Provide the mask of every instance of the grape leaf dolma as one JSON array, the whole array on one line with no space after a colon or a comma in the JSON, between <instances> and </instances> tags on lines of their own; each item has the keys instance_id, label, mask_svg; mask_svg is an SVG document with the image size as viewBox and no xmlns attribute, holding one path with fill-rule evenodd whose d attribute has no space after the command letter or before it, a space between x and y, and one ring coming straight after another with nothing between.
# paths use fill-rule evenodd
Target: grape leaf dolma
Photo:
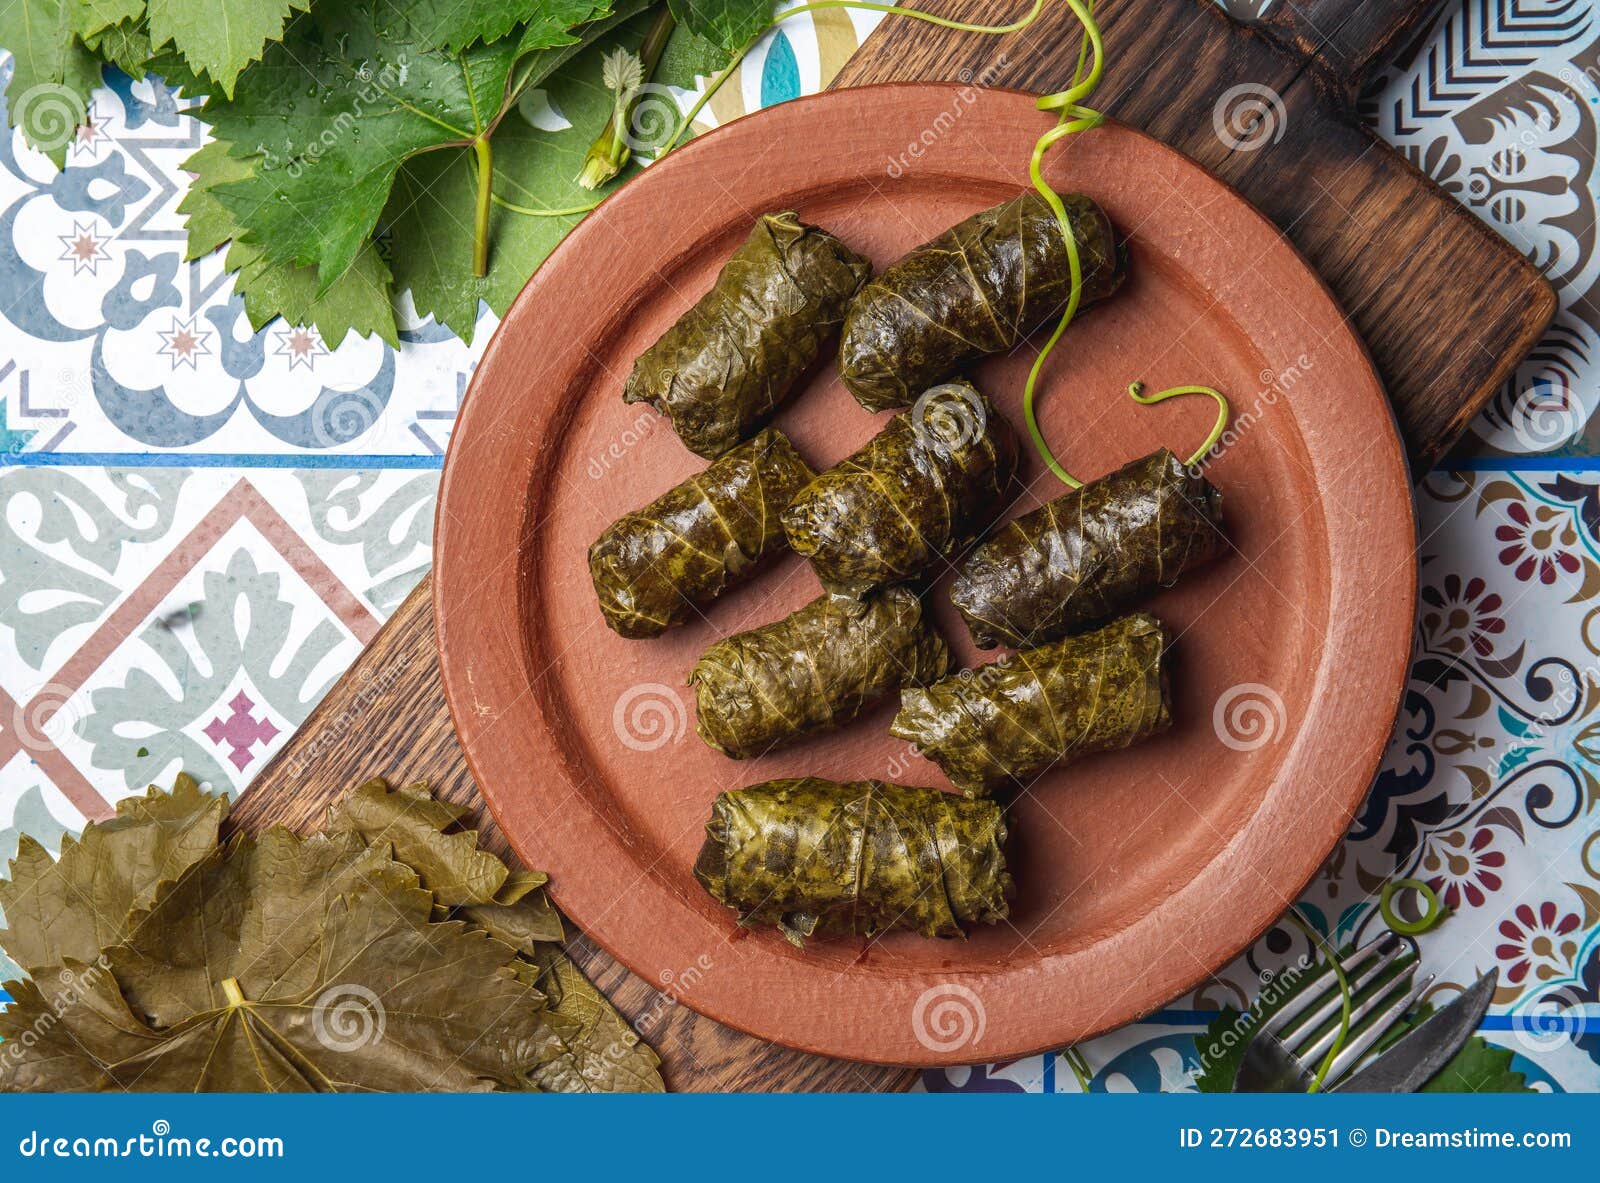
<instances>
[{"instance_id":1,"label":"grape leaf dolma","mask_svg":"<svg viewBox=\"0 0 1600 1183\"><path fill-rule=\"evenodd\" d=\"M711 289L638 358L624 386L625 402L648 402L668 418L685 446L702 457L716 458L749 436L775 412L836 337L848 304L870 272L870 264L832 235L786 211L763 216L719 274Z\"/></svg>"},{"instance_id":2,"label":"grape leaf dolma","mask_svg":"<svg viewBox=\"0 0 1600 1183\"><path fill-rule=\"evenodd\" d=\"M1049 766L1100 751L1123 748L1169 728L1171 721L1164 651L1168 639L1161 622L1147 613L1134 613L1093 632L1056 641L944 679L929 686L903 689L901 709L891 725L892 735L916 744L967 796L984 796L1011 785L1024 785Z\"/></svg>"},{"instance_id":3,"label":"grape leaf dolma","mask_svg":"<svg viewBox=\"0 0 1600 1183\"><path fill-rule=\"evenodd\" d=\"M837 594L859 596L876 587L906 580L967 544L998 511L1016 468L1016 440L1008 424L978 390L967 382L951 382L926 391L910 412L897 416L858 451L811 481L784 511L783 520L791 547L810 560L825 588Z\"/></svg>"},{"instance_id":4,"label":"grape leaf dolma","mask_svg":"<svg viewBox=\"0 0 1600 1183\"><path fill-rule=\"evenodd\" d=\"M844 384L866 409L878 411L911 403L920 391L983 356L1013 348L1024 337L1064 310L1071 288L1067 248L1054 213L1038 193L1031 191L974 215L902 257L864 287L849 308L841 338L840 367ZM1093 201L1079 194L1062 197L1079 253L1082 281L1080 310L1113 294L1125 276L1125 257L1118 251L1111 222Z\"/></svg>"},{"instance_id":5,"label":"grape leaf dolma","mask_svg":"<svg viewBox=\"0 0 1600 1183\"><path fill-rule=\"evenodd\" d=\"M948 646L925 618L921 602L913 591L897 585L860 601L825 594L777 622L722 639L707 648L688 679L696 689L698 732L708 745L733 758L745 759L844 724L904 685L942 678L948 667Z\"/></svg>"},{"instance_id":6,"label":"grape leaf dolma","mask_svg":"<svg viewBox=\"0 0 1600 1183\"><path fill-rule=\"evenodd\" d=\"M1156 588L1172 584L1182 573L1218 557L1227 549L1220 492L1200 475L1191 474L1169 450L1162 449L1065 495L998 529L964 560L950 593L979 647L1039 645L1113 617Z\"/></svg>"},{"instance_id":7,"label":"grape leaf dolma","mask_svg":"<svg viewBox=\"0 0 1600 1183\"><path fill-rule=\"evenodd\" d=\"M590 572L606 623L625 638L651 637L685 621L695 610L752 575L763 558L785 547L781 511L814 474L783 434L769 428L642 509L625 515L609 527L589 549Z\"/></svg>"},{"instance_id":8,"label":"grape leaf dolma","mask_svg":"<svg viewBox=\"0 0 1600 1183\"><path fill-rule=\"evenodd\" d=\"M998 922L1008 915L1012 881L1005 865L1006 824L1001 809L992 802L967 800L935 790L875 781L842 783L812 777L773 780L718 795L693 873L714 898L737 911L742 925L774 924L797 947L809 936L870 934L904 928L925 936L960 937L971 924Z\"/></svg>"}]
</instances>

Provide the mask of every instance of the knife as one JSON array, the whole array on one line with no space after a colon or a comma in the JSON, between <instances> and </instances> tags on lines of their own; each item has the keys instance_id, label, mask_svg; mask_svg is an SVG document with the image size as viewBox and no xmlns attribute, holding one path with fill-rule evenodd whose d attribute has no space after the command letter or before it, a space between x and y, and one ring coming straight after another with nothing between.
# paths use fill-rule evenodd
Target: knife
<instances>
[{"instance_id":1,"label":"knife","mask_svg":"<svg viewBox=\"0 0 1600 1183\"><path fill-rule=\"evenodd\" d=\"M1487 1010L1498 980L1497 970L1490 969L1469 988L1381 1053L1371 1064L1339 1084L1331 1091L1339 1093L1407 1093L1417 1091L1447 1063L1473 1034Z\"/></svg>"}]
</instances>

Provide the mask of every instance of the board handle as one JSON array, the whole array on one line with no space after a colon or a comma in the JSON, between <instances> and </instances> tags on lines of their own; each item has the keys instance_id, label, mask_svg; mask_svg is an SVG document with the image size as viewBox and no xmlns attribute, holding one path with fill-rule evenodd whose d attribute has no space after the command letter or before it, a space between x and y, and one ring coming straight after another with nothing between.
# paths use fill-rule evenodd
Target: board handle
<instances>
[{"instance_id":1,"label":"board handle","mask_svg":"<svg viewBox=\"0 0 1600 1183\"><path fill-rule=\"evenodd\" d=\"M1376 65L1393 53L1407 35L1438 12L1445 0L1276 0L1254 26L1269 33L1295 55L1317 63L1350 99L1359 91Z\"/></svg>"}]
</instances>

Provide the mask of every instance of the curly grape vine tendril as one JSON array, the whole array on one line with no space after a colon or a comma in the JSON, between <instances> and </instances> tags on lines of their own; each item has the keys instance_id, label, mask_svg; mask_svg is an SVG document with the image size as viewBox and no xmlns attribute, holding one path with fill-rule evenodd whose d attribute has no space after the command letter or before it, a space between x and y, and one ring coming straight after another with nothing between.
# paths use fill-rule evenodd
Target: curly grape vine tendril
<instances>
[{"instance_id":1,"label":"curly grape vine tendril","mask_svg":"<svg viewBox=\"0 0 1600 1183\"><path fill-rule=\"evenodd\" d=\"M1379 907L1381 918L1391 930L1401 935L1416 936L1430 931L1450 915L1451 909L1442 903L1432 887L1421 879L1403 878L1391 881L1385 884L1380 895ZM1423 900L1426 907L1423 915L1414 921L1406 920L1395 912L1393 906L1393 895L1402 890L1415 891Z\"/></svg>"},{"instance_id":2,"label":"curly grape vine tendril","mask_svg":"<svg viewBox=\"0 0 1600 1183\"><path fill-rule=\"evenodd\" d=\"M1228 425L1231 409L1229 401L1220 391L1207 386L1193 385L1173 387L1151 395L1143 394L1144 383L1136 381L1129 386L1128 393L1132 399L1142 405L1154 405L1170 398L1191 395L1206 395L1218 403L1218 415L1212 430L1200 447L1183 465L1187 468L1193 468L1212 451L1222 437Z\"/></svg>"},{"instance_id":3,"label":"curly grape vine tendril","mask_svg":"<svg viewBox=\"0 0 1600 1183\"><path fill-rule=\"evenodd\" d=\"M1105 62L1104 41L1094 15L1095 0L1064 0L1084 29L1071 86L1067 90L1041 96L1036 103L1039 110L1056 113L1059 121L1037 139L1030 157L1029 174L1033 186L1053 212L1062 235L1068 261L1070 284L1068 300L1055 327L1036 356L1024 386L1023 411L1031 441L1052 474L1074 489L1083 484L1060 464L1043 436L1036 413L1037 386L1043 366L1080 308L1082 296L1082 260L1062 198L1042 176L1042 160L1050 148L1066 136L1102 125L1105 116L1084 105L1102 80ZM916 20L959 31L1000 36L1025 30L1041 15L1046 0L1035 0L1029 12L1012 23L986 26L957 21L930 13L863 0L813 0L777 14L771 23L743 46L724 68L714 75L689 109L681 114L672 133L657 154L656 160L677 148L699 114L724 85L761 38L778 23L801 14L836 9L853 9ZM1154 403L1181 393L1204 393L1216 398L1221 409L1218 424L1204 447L1188 462L1191 466L1212 448L1225 429L1229 411L1226 397L1208 387L1182 387L1137 400ZM599 206L601 198L582 205L552 210L522 206L493 194L493 203L513 212L530 217L562 217L586 213Z\"/></svg>"},{"instance_id":4,"label":"curly grape vine tendril","mask_svg":"<svg viewBox=\"0 0 1600 1183\"><path fill-rule=\"evenodd\" d=\"M1341 1014L1337 1034L1307 1089L1307 1093L1319 1093L1336 1057L1347 1041L1351 1026L1353 996L1349 981L1335 948L1301 916L1296 906L1291 906L1287 916L1308 938L1314 945L1319 945L1326 951L1329 961L1339 985L1341 996Z\"/></svg>"}]
</instances>

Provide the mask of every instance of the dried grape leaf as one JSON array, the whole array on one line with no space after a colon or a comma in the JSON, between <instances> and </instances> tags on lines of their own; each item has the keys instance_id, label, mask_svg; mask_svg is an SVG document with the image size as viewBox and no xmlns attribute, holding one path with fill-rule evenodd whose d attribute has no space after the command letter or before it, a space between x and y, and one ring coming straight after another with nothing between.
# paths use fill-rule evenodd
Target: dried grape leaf
<instances>
[{"instance_id":1,"label":"dried grape leaf","mask_svg":"<svg viewBox=\"0 0 1600 1183\"><path fill-rule=\"evenodd\" d=\"M778 621L724 638L705 650L688 678L697 698L697 732L707 744L731 758L746 759L845 724L905 684L918 684L942 677L948 668L948 647L925 616L919 596L899 585L860 601L825 594Z\"/></svg>"},{"instance_id":2,"label":"dried grape leaf","mask_svg":"<svg viewBox=\"0 0 1600 1183\"><path fill-rule=\"evenodd\" d=\"M782 516L791 548L809 559L825 588L837 594L860 596L874 588L910 579L967 544L1001 509L1016 467L1016 440L1009 426L986 397L967 381L937 385L923 394L910 412L894 417L863 447L801 489Z\"/></svg>"},{"instance_id":3,"label":"dried grape leaf","mask_svg":"<svg viewBox=\"0 0 1600 1183\"><path fill-rule=\"evenodd\" d=\"M563 1051L531 1073L530 1081L543 1091L562 1093L664 1092L657 1056L575 964L563 954L553 954L539 982L549 998L547 1012L559 1020L554 1029L562 1036Z\"/></svg>"},{"instance_id":4,"label":"dried grape leaf","mask_svg":"<svg viewBox=\"0 0 1600 1183\"><path fill-rule=\"evenodd\" d=\"M845 385L866 409L877 411L910 404L922 390L986 355L1011 349L1028 334L1063 311L1071 290L1066 246L1054 213L1039 194L1031 190L972 216L901 258L864 286L845 319L840 348L840 372ZM1088 198L1073 193L1062 197L1081 259L1081 309L1111 295L1124 279L1125 261L1117 250L1114 230L1103 212Z\"/></svg>"},{"instance_id":5,"label":"dried grape leaf","mask_svg":"<svg viewBox=\"0 0 1600 1183\"><path fill-rule=\"evenodd\" d=\"M1045 768L1095 752L1123 748L1172 726L1164 651L1169 640L1162 622L1143 612L1128 615L1098 630L1015 653L999 661L964 671L927 686L902 690L901 709L889 728L894 736L915 743L967 796L985 796L1006 787L1025 786Z\"/></svg>"},{"instance_id":6,"label":"dried grape leaf","mask_svg":"<svg viewBox=\"0 0 1600 1183\"><path fill-rule=\"evenodd\" d=\"M1006 917L1013 883L1005 865L1006 824L1002 810L994 802L965 799L936 790L872 781L844 783L810 777L774 780L718 794L693 873L714 899L738 911L741 925L773 924L798 948L811 935L861 934L908 928L925 936L961 937L969 924L996 922Z\"/></svg>"},{"instance_id":7,"label":"dried grape leaf","mask_svg":"<svg viewBox=\"0 0 1600 1183\"><path fill-rule=\"evenodd\" d=\"M0 906L8 927L0 931L0 943L13 960L32 974L68 961L93 962L100 950L126 937L131 912L149 905L160 885L177 879L216 847L219 827L229 810L226 796L204 792L190 776L179 775L170 793L152 787L144 796L123 798L113 819L88 825L79 839L63 838L58 860L30 837L21 838L6 881L0 881Z\"/></svg>"},{"instance_id":8,"label":"dried grape leaf","mask_svg":"<svg viewBox=\"0 0 1600 1183\"><path fill-rule=\"evenodd\" d=\"M356 787L330 809L324 831L330 834L355 833L369 843L391 845L396 859L415 870L425 888L444 906L515 902L544 883L544 877L513 876L503 862L492 854L479 849L477 831L456 829L469 812L465 807L434 798L423 785L391 790L380 777Z\"/></svg>"},{"instance_id":9,"label":"dried grape leaf","mask_svg":"<svg viewBox=\"0 0 1600 1183\"><path fill-rule=\"evenodd\" d=\"M0 1018L0 1037L18 1038L46 1013L59 1013L45 1038L0 1063L0 1088L168 1091L477 1091L493 1087L514 1089L561 1048L542 1016L543 996L507 968L508 948L457 922L428 924L429 894L391 881L325 897L326 908L300 911L297 903L317 894L312 883L282 883L292 859L253 887L255 909L288 918L281 892L286 885L302 936L292 953L199 934L189 879L201 884L239 874L232 859L219 859L194 873L158 904L130 942L107 952L110 974L80 969L76 979L93 979L85 989L52 974L36 980ZM240 919L209 910L231 936L246 937ZM166 915L173 899L180 911Z\"/></svg>"},{"instance_id":10,"label":"dried grape leaf","mask_svg":"<svg viewBox=\"0 0 1600 1183\"><path fill-rule=\"evenodd\" d=\"M360 787L330 813L327 833L304 839L279 828L217 844L225 804L182 776L173 791L125 801L115 820L92 824L56 865L30 849L2 893L23 902L7 940L77 950L9 988L15 1004L0 1016L0 1035L20 1051L0 1058L0 1090L288 1090L660 1089L655 1056L559 950L561 927L538 872L509 870L459 827L469 812L416 788L391 791L379 780ZM42 883L58 892L63 878L124 900L121 925L97 928L67 908L27 909Z\"/></svg>"},{"instance_id":11,"label":"dried grape leaf","mask_svg":"<svg viewBox=\"0 0 1600 1183\"><path fill-rule=\"evenodd\" d=\"M1172 452L1162 449L1068 493L999 528L965 559L949 592L979 647L1038 645L1107 620L1159 587L1170 585L1185 572L1221 555L1228 548L1221 515L1221 495L1204 477L1190 473Z\"/></svg>"},{"instance_id":12,"label":"dried grape leaf","mask_svg":"<svg viewBox=\"0 0 1600 1183\"><path fill-rule=\"evenodd\" d=\"M870 273L872 265L827 231L801 221L791 210L763 215L721 269L711 287L636 360L623 388L624 402L648 402L669 419L686 448L713 460L755 433L780 408L836 338L848 304Z\"/></svg>"},{"instance_id":13,"label":"dried grape leaf","mask_svg":"<svg viewBox=\"0 0 1600 1183\"><path fill-rule=\"evenodd\" d=\"M784 434L769 427L641 509L624 515L602 533L587 552L590 572L603 617L614 631L628 638L652 637L690 619L698 609L755 575L763 561L786 547L782 511L814 475Z\"/></svg>"}]
</instances>

